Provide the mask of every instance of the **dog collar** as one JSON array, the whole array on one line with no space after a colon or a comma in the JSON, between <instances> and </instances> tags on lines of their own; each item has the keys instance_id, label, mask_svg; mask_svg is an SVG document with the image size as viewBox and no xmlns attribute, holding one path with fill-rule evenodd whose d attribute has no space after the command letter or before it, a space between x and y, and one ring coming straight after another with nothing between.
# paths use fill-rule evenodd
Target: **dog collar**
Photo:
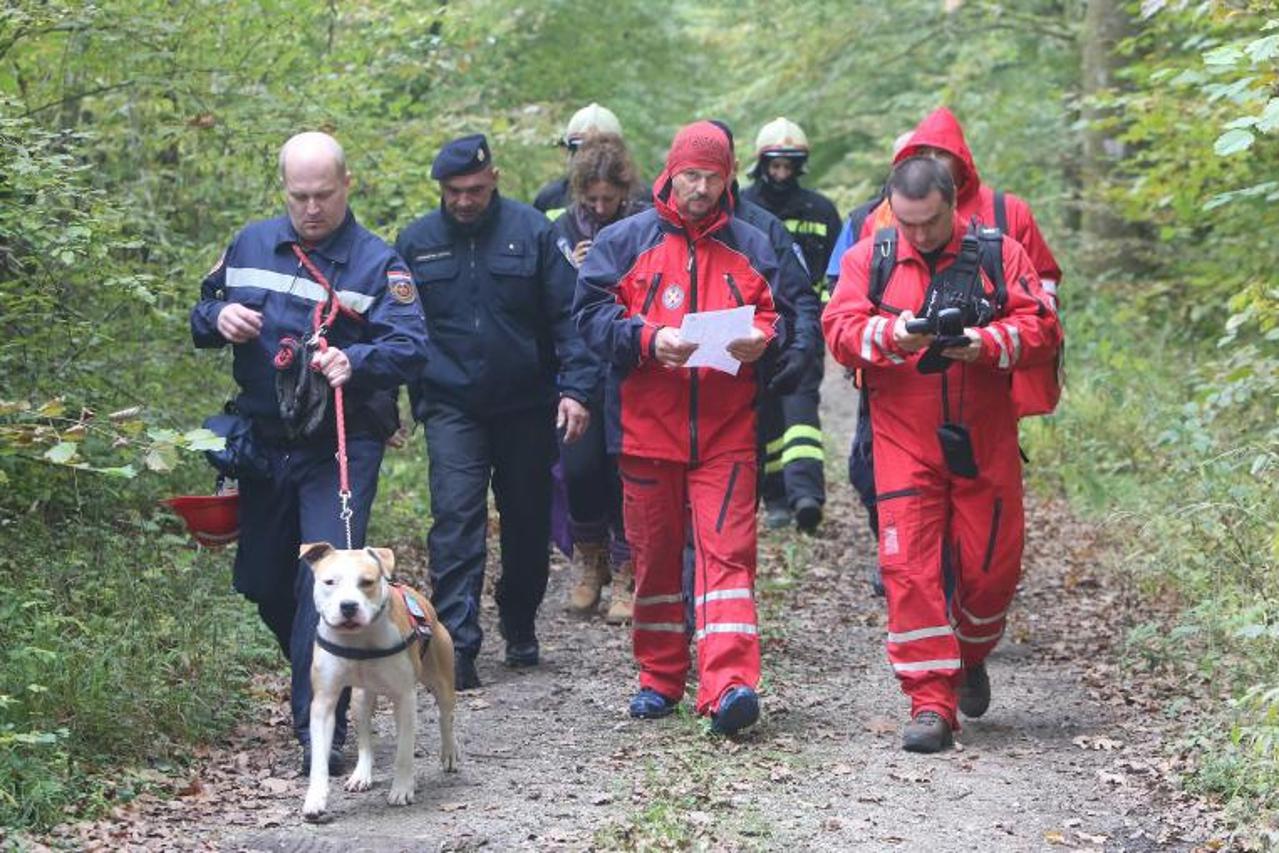
<instances>
[{"instance_id":1,"label":"dog collar","mask_svg":"<svg viewBox=\"0 0 1279 853\"><path fill-rule=\"evenodd\" d=\"M398 654L406 650L417 638L416 632L409 635L393 647L381 649L370 649L340 646L320 636L317 631L315 639L316 644L322 649L329 653L342 658L356 660L367 660L383 658Z\"/></svg>"}]
</instances>

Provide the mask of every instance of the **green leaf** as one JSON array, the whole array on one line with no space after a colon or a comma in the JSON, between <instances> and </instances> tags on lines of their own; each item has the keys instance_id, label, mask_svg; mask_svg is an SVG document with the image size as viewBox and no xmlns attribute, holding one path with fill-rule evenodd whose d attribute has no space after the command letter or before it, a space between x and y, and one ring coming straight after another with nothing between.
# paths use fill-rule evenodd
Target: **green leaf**
<instances>
[{"instance_id":1,"label":"green leaf","mask_svg":"<svg viewBox=\"0 0 1279 853\"><path fill-rule=\"evenodd\" d=\"M1226 157L1246 150L1251 147L1255 139L1254 134L1250 131L1242 129L1232 129L1218 137L1214 145L1214 152L1219 156Z\"/></svg>"},{"instance_id":2,"label":"green leaf","mask_svg":"<svg viewBox=\"0 0 1279 853\"><path fill-rule=\"evenodd\" d=\"M77 455L77 445L72 442L60 442L45 452L43 457L56 464L68 464Z\"/></svg>"},{"instance_id":3,"label":"green leaf","mask_svg":"<svg viewBox=\"0 0 1279 853\"><path fill-rule=\"evenodd\" d=\"M148 451L144 458L144 464L148 470L164 473L172 470L176 463L176 453L171 446L159 445Z\"/></svg>"},{"instance_id":4,"label":"green leaf","mask_svg":"<svg viewBox=\"0 0 1279 853\"><path fill-rule=\"evenodd\" d=\"M1245 51L1254 63L1262 63L1279 55L1279 35L1270 35L1251 42L1245 47Z\"/></svg>"},{"instance_id":5,"label":"green leaf","mask_svg":"<svg viewBox=\"0 0 1279 853\"><path fill-rule=\"evenodd\" d=\"M1209 66L1232 66L1238 64L1245 54L1237 45L1230 44L1203 53L1203 61Z\"/></svg>"},{"instance_id":6,"label":"green leaf","mask_svg":"<svg viewBox=\"0 0 1279 853\"><path fill-rule=\"evenodd\" d=\"M1262 112L1257 118L1255 125L1256 129L1264 133L1269 133L1279 128L1279 98L1271 98Z\"/></svg>"},{"instance_id":7,"label":"green leaf","mask_svg":"<svg viewBox=\"0 0 1279 853\"><path fill-rule=\"evenodd\" d=\"M224 436L218 436L206 428L199 428L187 432L182 437L187 449L194 451L218 451L224 449L226 440Z\"/></svg>"},{"instance_id":8,"label":"green leaf","mask_svg":"<svg viewBox=\"0 0 1279 853\"><path fill-rule=\"evenodd\" d=\"M124 479L131 479L137 476L137 470L132 464L127 464L122 466L111 467L96 469L99 473L112 477L118 477Z\"/></svg>"}]
</instances>

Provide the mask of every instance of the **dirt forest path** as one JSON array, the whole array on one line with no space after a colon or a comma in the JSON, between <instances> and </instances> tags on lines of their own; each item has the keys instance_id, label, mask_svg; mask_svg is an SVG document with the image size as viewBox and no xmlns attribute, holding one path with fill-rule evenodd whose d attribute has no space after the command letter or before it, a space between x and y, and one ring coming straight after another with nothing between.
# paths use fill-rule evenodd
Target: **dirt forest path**
<instances>
[{"instance_id":1,"label":"dirt forest path","mask_svg":"<svg viewBox=\"0 0 1279 853\"><path fill-rule=\"evenodd\" d=\"M634 678L627 631L568 616L562 610L570 573L558 562L539 626L545 664L518 672L502 666L491 599L483 612L489 630L479 669L485 687L460 699L463 770L445 777L434 758L439 739L433 700L420 698L417 803L401 809L385 804L393 742L389 713L379 713L375 789L356 795L332 785L330 822L309 826L299 816L304 787L279 696L264 691L263 724L246 726L233 743L213 751L186 788L167 801L144 799L112 820L79 830L81 843L114 848L199 849L349 853L353 851L659 849L754 850L1193 850L1212 837L1211 815L1172 787L1157 702L1124 682L1114 654L1124 615L1123 596L1097 568L1097 542L1059 506L1032 502L1025 578L1005 642L990 661L995 702L984 719L965 723L956 750L934 757L905 754L897 746L906 704L885 661L883 606L865 580L873 545L845 480L842 461L854 419L849 386L831 364L824 394L831 496L827 519L816 538L772 533L762 538L759 589L764 650L763 722L736 743L709 735L703 722L685 714L664 721L636 722L625 714Z\"/></svg>"}]
</instances>

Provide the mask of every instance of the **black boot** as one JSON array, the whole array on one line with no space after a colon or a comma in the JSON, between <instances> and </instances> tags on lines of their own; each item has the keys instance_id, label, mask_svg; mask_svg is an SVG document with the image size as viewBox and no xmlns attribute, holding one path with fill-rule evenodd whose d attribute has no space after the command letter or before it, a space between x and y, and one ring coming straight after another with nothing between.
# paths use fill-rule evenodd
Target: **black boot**
<instances>
[{"instance_id":1,"label":"black boot","mask_svg":"<svg viewBox=\"0 0 1279 853\"><path fill-rule=\"evenodd\" d=\"M460 691L474 690L482 687L476 668L474 657L461 653L457 653L454 660L455 670L454 676L455 690Z\"/></svg>"},{"instance_id":2,"label":"black boot","mask_svg":"<svg viewBox=\"0 0 1279 853\"><path fill-rule=\"evenodd\" d=\"M969 718L979 718L986 712L990 704L991 697L990 682L984 663L965 669L965 682L958 690L958 703L960 711Z\"/></svg>"},{"instance_id":3,"label":"black boot","mask_svg":"<svg viewBox=\"0 0 1279 853\"><path fill-rule=\"evenodd\" d=\"M923 711L906 724L903 731L903 750L920 753L936 753L953 745L953 737L950 724L935 711Z\"/></svg>"}]
</instances>

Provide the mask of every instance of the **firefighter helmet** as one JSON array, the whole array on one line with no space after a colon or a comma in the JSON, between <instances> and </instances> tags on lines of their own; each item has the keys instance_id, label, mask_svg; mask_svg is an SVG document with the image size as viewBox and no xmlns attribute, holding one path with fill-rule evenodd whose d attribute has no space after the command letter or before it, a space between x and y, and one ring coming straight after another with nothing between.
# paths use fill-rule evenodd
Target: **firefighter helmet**
<instances>
[{"instance_id":1,"label":"firefighter helmet","mask_svg":"<svg viewBox=\"0 0 1279 853\"><path fill-rule=\"evenodd\" d=\"M590 132L614 134L621 137L622 129L619 121L613 111L593 102L575 113L569 121L564 132L563 143L568 146L579 142Z\"/></svg>"},{"instance_id":2,"label":"firefighter helmet","mask_svg":"<svg viewBox=\"0 0 1279 853\"><path fill-rule=\"evenodd\" d=\"M779 117L762 127L756 138L756 157L781 156L797 158L806 158L809 153L809 144L805 133L799 125L783 117Z\"/></svg>"}]
</instances>

